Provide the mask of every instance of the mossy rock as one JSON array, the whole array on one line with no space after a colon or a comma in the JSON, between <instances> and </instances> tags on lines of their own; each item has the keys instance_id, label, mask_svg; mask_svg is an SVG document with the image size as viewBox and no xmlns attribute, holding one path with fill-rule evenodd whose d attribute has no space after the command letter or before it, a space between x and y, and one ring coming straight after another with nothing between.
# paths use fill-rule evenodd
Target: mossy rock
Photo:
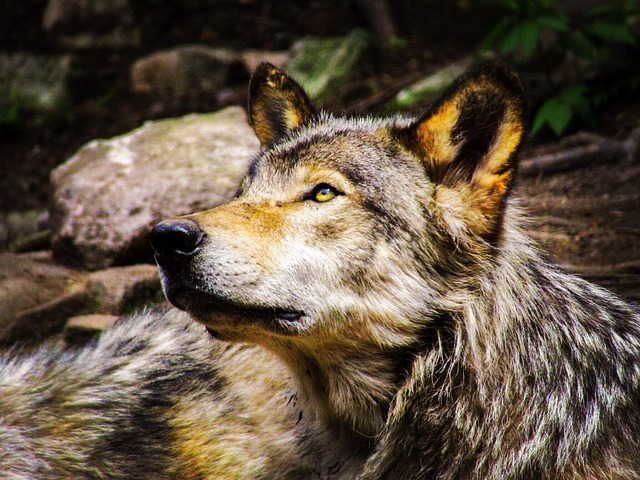
<instances>
[{"instance_id":1,"label":"mossy rock","mask_svg":"<svg viewBox=\"0 0 640 480\"><path fill-rule=\"evenodd\" d=\"M347 36L327 38L304 37L293 45L286 66L287 73L301 83L313 101L323 105L338 97L341 89L347 82L370 43L369 35L364 30L355 30Z\"/></svg>"}]
</instances>

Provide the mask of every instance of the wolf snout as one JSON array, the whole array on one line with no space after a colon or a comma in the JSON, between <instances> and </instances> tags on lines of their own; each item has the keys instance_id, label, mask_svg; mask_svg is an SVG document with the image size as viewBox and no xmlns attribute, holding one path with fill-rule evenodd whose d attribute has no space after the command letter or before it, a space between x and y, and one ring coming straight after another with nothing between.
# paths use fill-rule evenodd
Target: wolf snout
<instances>
[{"instance_id":1,"label":"wolf snout","mask_svg":"<svg viewBox=\"0 0 640 480\"><path fill-rule=\"evenodd\" d=\"M195 220L184 218L185 219L171 220L164 221L158 224L152 229L150 237L151 245L155 252L156 259L159 264L163 264L174 261L186 260L198 252L206 236L205 232L201 228Z\"/></svg>"}]
</instances>

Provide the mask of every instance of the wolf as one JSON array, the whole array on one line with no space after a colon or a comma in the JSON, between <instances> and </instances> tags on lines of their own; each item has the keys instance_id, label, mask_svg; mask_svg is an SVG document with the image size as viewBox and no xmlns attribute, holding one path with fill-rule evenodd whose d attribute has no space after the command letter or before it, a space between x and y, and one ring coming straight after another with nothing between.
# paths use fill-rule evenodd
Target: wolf
<instances>
[{"instance_id":1,"label":"wolf","mask_svg":"<svg viewBox=\"0 0 640 480\"><path fill-rule=\"evenodd\" d=\"M8 478L173 478L490 479L640 479L640 311L608 291L566 273L546 259L522 230L524 216L512 194L526 121L525 90L515 72L491 62L460 78L422 117L346 118L317 110L299 84L271 64L260 64L249 85L249 117L261 145L235 198L221 207L162 222L153 228L151 238L165 294L176 309L148 312L121 322L94 343L76 352L39 352L26 358L11 356L0 366L0 470Z\"/></svg>"},{"instance_id":2,"label":"wolf","mask_svg":"<svg viewBox=\"0 0 640 480\"><path fill-rule=\"evenodd\" d=\"M250 86L250 118L263 150L256 156L235 200L219 208L159 224L152 236L167 298L224 341L254 343L276 354L291 372L300 404L323 424L372 441L359 479L407 479L640 478L640 318L638 310L602 289L561 271L542 256L522 231L521 213L511 195L517 167L517 152L525 130L525 98L521 81L509 70L491 63L457 82L431 110L418 119L339 118L316 110L302 89L284 73L268 65L260 66Z\"/></svg>"}]
</instances>

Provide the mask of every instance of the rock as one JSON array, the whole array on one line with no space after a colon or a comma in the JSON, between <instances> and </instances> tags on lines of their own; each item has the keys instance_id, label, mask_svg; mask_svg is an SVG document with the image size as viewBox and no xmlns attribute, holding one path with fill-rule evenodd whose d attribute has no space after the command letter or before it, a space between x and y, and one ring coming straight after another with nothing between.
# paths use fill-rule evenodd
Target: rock
<instances>
[{"instance_id":1,"label":"rock","mask_svg":"<svg viewBox=\"0 0 640 480\"><path fill-rule=\"evenodd\" d=\"M150 259L148 232L153 225L163 219L213 207L231 199L248 167L251 155L259 149L259 143L248 124L244 110L238 107L230 107L216 113L191 115L180 118L147 123L131 133L110 139L90 142L52 173L52 194L51 211L52 247L56 258L70 265L82 266L92 270Z\"/></svg>"},{"instance_id":2,"label":"rock","mask_svg":"<svg viewBox=\"0 0 640 480\"><path fill-rule=\"evenodd\" d=\"M100 333L114 324L120 317L115 315L93 314L88 315L83 315L70 318L66 324L63 331L63 339L66 347L76 347L84 345Z\"/></svg>"},{"instance_id":3,"label":"rock","mask_svg":"<svg viewBox=\"0 0 640 480\"><path fill-rule=\"evenodd\" d=\"M0 216L0 251L5 250L9 243L10 234L8 226L4 220L3 216Z\"/></svg>"},{"instance_id":4,"label":"rock","mask_svg":"<svg viewBox=\"0 0 640 480\"><path fill-rule=\"evenodd\" d=\"M66 48L81 49L109 48L116 49L136 46L140 43L141 33L135 22L134 12L128 0L49 0L42 22L44 30L53 35L57 43Z\"/></svg>"},{"instance_id":5,"label":"rock","mask_svg":"<svg viewBox=\"0 0 640 480\"><path fill-rule=\"evenodd\" d=\"M118 316L138 310L146 306L164 301L156 267L151 265L135 265L88 273L54 264L50 252L39 252L35 254L0 254L0 344L5 345L17 342L30 343L36 342L62 331L69 318L81 315L96 314Z\"/></svg>"},{"instance_id":6,"label":"rock","mask_svg":"<svg viewBox=\"0 0 640 480\"><path fill-rule=\"evenodd\" d=\"M289 57L289 52L285 51L276 51L254 50L246 50L240 53L240 56L244 64L247 73L251 74L261 62L268 62L279 68L283 68Z\"/></svg>"},{"instance_id":7,"label":"rock","mask_svg":"<svg viewBox=\"0 0 640 480\"><path fill-rule=\"evenodd\" d=\"M331 38L324 38L306 37L296 42L292 47L286 65L287 73L300 82L313 100L320 104L325 104L338 96L340 90L345 84L370 43L368 35L363 30L356 30L347 36Z\"/></svg>"},{"instance_id":8,"label":"rock","mask_svg":"<svg viewBox=\"0 0 640 480\"><path fill-rule=\"evenodd\" d=\"M9 212L6 215L5 221L8 227L10 239L15 239L33 234L39 231L46 229L48 225L48 212L45 210L34 209L30 210Z\"/></svg>"},{"instance_id":9,"label":"rock","mask_svg":"<svg viewBox=\"0 0 640 480\"><path fill-rule=\"evenodd\" d=\"M242 62L240 56L231 50L195 45L187 45L168 50L158 52L138 60L134 64L131 69L131 80L133 92L142 93L151 93L178 97L203 93L214 93L226 84L232 68Z\"/></svg>"},{"instance_id":10,"label":"rock","mask_svg":"<svg viewBox=\"0 0 640 480\"><path fill-rule=\"evenodd\" d=\"M42 338L52 332L60 329L66 319L66 313L77 310L73 307L82 302L85 287L81 274L76 270L54 264L50 252L39 252L30 254L16 254L8 253L0 254L0 343L6 343L21 338Z\"/></svg>"},{"instance_id":11,"label":"rock","mask_svg":"<svg viewBox=\"0 0 640 480\"><path fill-rule=\"evenodd\" d=\"M394 99L390 103L389 108L407 108L414 107L421 104L431 102L438 98L457 78L468 70L472 65L474 61L473 57L468 57L458 62L449 65L433 73L398 92Z\"/></svg>"},{"instance_id":12,"label":"rock","mask_svg":"<svg viewBox=\"0 0 640 480\"><path fill-rule=\"evenodd\" d=\"M6 345L16 343L31 343L38 342L61 331L66 321L70 316L89 312L92 298L82 284L73 287L69 292L37 306L20 312L0 332L0 344Z\"/></svg>"},{"instance_id":13,"label":"rock","mask_svg":"<svg viewBox=\"0 0 640 480\"><path fill-rule=\"evenodd\" d=\"M7 248L11 244L33 236L46 230L48 226L48 212L41 210L27 210L25 211L17 211L0 214L0 251Z\"/></svg>"},{"instance_id":14,"label":"rock","mask_svg":"<svg viewBox=\"0 0 640 480\"><path fill-rule=\"evenodd\" d=\"M16 253L23 253L41 250L47 250L50 246L51 232L48 228L47 230L40 231L18 239L9 244L9 251Z\"/></svg>"},{"instance_id":15,"label":"rock","mask_svg":"<svg viewBox=\"0 0 640 480\"><path fill-rule=\"evenodd\" d=\"M51 252L35 252L37 253L21 254L6 253L0 254L0 329L8 321L14 318L18 313L40 305L71 291L81 282L81 274L76 270L53 263Z\"/></svg>"},{"instance_id":16,"label":"rock","mask_svg":"<svg viewBox=\"0 0 640 480\"><path fill-rule=\"evenodd\" d=\"M124 267L115 267L94 272L87 276L87 287L94 301L93 312L107 314L120 314L141 309L146 305L163 301L162 290L157 268L153 265L141 264Z\"/></svg>"},{"instance_id":17,"label":"rock","mask_svg":"<svg viewBox=\"0 0 640 480\"><path fill-rule=\"evenodd\" d=\"M67 85L70 73L70 55L36 55L28 53L13 53L11 54L0 54L0 116L8 115L12 111L23 110L49 113L61 110L67 104Z\"/></svg>"}]
</instances>

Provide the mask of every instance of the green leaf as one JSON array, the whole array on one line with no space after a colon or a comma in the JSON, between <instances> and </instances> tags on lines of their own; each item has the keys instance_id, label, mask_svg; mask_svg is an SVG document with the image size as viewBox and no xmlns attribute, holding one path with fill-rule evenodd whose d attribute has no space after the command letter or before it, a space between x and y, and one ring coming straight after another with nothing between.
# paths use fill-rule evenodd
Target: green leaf
<instances>
[{"instance_id":1,"label":"green leaf","mask_svg":"<svg viewBox=\"0 0 640 480\"><path fill-rule=\"evenodd\" d=\"M622 7L622 12L627 16L634 16L640 14L640 3L636 0L628 0L625 2L623 2Z\"/></svg>"},{"instance_id":2,"label":"green leaf","mask_svg":"<svg viewBox=\"0 0 640 480\"><path fill-rule=\"evenodd\" d=\"M555 0L540 0L540 3L543 9L546 10L551 10L553 7L554 9Z\"/></svg>"},{"instance_id":3,"label":"green leaf","mask_svg":"<svg viewBox=\"0 0 640 480\"><path fill-rule=\"evenodd\" d=\"M562 89L559 96L566 100L570 100L574 99L583 98L588 89L585 85L579 83L577 84L569 85Z\"/></svg>"},{"instance_id":4,"label":"green leaf","mask_svg":"<svg viewBox=\"0 0 640 480\"><path fill-rule=\"evenodd\" d=\"M521 32L521 46L524 52L527 56L531 56L537 47L538 43L540 37L541 29L540 25L533 21L527 21L522 24L520 28Z\"/></svg>"},{"instance_id":5,"label":"green leaf","mask_svg":"<svg viewBox=\"0 0 640 480\"><path fill-rule=\"evenodd\" d=\"M619 43L631 45L636 45L636 39L626 25L622 23L617 23L600 20L596 20L587 30L588 33L607 42L614 43Z\"/></svg>"},{"instance_id":6,"label":"green leaf","mask_svg":"<svg viewBox=\"0 0 640 480\"><path fill-rule=\"evenodd\" d=\"M0 109L0 125L9 125L15 123L18 117L19 109L17 102L13 102L5 108Z\"/></svg>"},{"instance_id":7,"label":"green leaf","mask_svg":"<svg viewBox=\"0 0 640 480\"><path fill-rule=\"evenodd\" d=\"M606 5L597 5L586 12L587 17L601 17L610 14L615 11L615 7L612 5Z\"/></svg>"},{"instance_id":8,"label":"green leaf","mask_svg":"<svg viewBox=\"0 0 640 480\"><path fill-rule=\"evenodd\" d=\"M398 51L405 50L408 45L408 41L406 38L394 35L388 39L384 47L388 51Z\"/></svg>"},{"instance_id":9,"label":"green leaf","mask_svg":"<svg viewBox=\"0 0 640 480\"><path fill-rule=\"evenodd\" d=\"M537 46L541 30L541 27L533 21L529 20L516 25L506 35L501 43L500 49L500 53L502 56L506 56L519 49L528 57L532 55Z\"/></svg>"},{"instance_id":10,"label":"green leaf","mask_svg":"<svg viewBox=\"0 0 640 480\"><path fill-rule=\"evenodd\" d=\"M507 29L512 24L513 20L509 18L502 18L496 25L492 27L482 41L480 45L481 51L487 51L493 48L497 44L499 39L504 36Z\"/></svg>"},{"instance_id":11,"label":"green leaf","mask_svg":"<svg viewBox=\"0 0 640 480\"><path fill-rule=\"evenodd\" d=\"M577 114L583 119L589 121L593 121L593 116L590 103L587 98L588 88L584 85L578 84L568 86L563 89L556 95L550 98L541 105L534 118L531 135L534 136L546 125L553 131L556 136L562 135L572 119Z\"/></svg>"},{"instance_id":12,"label":"green leaf","mask_svg":"<svg viewBox=\"0 0 640 480\"><path fill-rule=\"evenodd\" d=\"M512 0L506 0L504 4L505 7L513 12L517 12L521 11L522 7L522 1Z\"/></svg>"},{"instance_id":13,"label":"green leaf","mask_svg":"<svg viewBox=\"0 0 640 480\"><path fill-rule=\"evenodd\" d=\"M542 104L535 116L532 128L531 136L535 136L545 124L553 131L556 136L560 136L564 131L568 125L572 117L572 111L568 104L567 104L557 97L553 97Z\"/></svg>"},{"instance_id":14,"label":"green leaf","mask_svg":"<svg viewBox=\"0 0 640 480\"><path fill-rule=\"evenodd\" d=\"M577 32L573 35L569 36L567 43L568 49L575 55L584 59L592 61L596 60L598 51L597 48L589 38L581 32Z\"/></svg>"},{"instance_id":15,"label":"green leaf","mask_svg":"<svg viewBox=\"0 0 640 480\"><path fill-rule=\"evenodd\" d=\"M560 32L566 32L570 30L568 18L566 16L559 14L549 14L547 15L543 15L536 18L536 22L541 26L549 28L552 30Z\"/></svg>"},{"instance_id":16,"label":"green leaf","mask_svg":"<svg viewBox=\"0 0 640 480\"><path fill-rule=\"evenodd\" d=\"M0 126L7 126L15 123L18 121L22 104L22 102L18 91L15 87L10 90L10 98L9 102L3 105L0 105Z\"/></svg>"},{"instance_id":17,"label":"green leaf","mask_svg":"<svg viewBox=\"0 0 640 480\"><path fill-rule=\"evenodd\" d=\"M592 110L589 101L586 96L588 89L585 85L579 84L566 86L559 94L561 101L568 105L571 110L579 115L583 120L592 120Z\"/></svg>"},{"instance_id":18,"label":"green leaf","mask_svg":"<svg viewBox=\"0 0 640 480\"><path fill-rule=\"evenodd\" d=\"M520 43L520 30L517 26L507 31L503 39L500 43L499 54L504 57L512 53L517 48Z\"/></svg>"}]
</instances>

